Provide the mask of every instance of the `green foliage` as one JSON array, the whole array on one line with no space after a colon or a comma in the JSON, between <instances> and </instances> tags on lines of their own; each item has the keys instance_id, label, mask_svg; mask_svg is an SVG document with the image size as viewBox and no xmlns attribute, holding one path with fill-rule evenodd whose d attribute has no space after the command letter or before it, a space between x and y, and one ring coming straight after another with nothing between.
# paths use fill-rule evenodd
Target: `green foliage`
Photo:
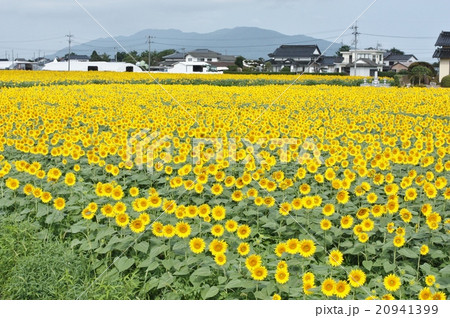
<instances>
[{"instance_id":1,"label":"green foliage","mask_svg":"<svg viewBox=\"0 0 450 318\"><path fill-rule=\"evenodd\" d=\"M436 77L436 72L433 66L429 63L421 61L417 61L419 62L415 62L408 66L408 72L411 72L413 68L415 68L417 66L421 66L425 67L429 69L431 73L430 76L434 77L435 75Z\"/></svg>"},{"instance_id":2,"label":"green foliage","mask_svg":"<svg viewBox=\"0 0 450 318\"><path fill-rule=\"evenodd\" d=\"M446 75L448 76L443 77L441 81L441 87L450 87L450 75Z\"/></svg>"},{"instance_id":3,"label":"green foliage","mask_svg":"<svg viewBox=\"0 0 450 318\"><path fill-rule=\"evenodd\" d=\"M411 78L414 80L418 79L418 84L421 85L422 81L426 78L430 77L432 74L430 70L427 67L419 65L411 69L410 74L411 72Z\"/></svg>"},{"instance_id":4,"label":"green foliage","mask_svg":"<svg viewBox=\"0 0 450 318\"><path fill-rule=\"evenodd\" d=\"M240 56L238 56L237 58L236 56L235 63L238 67L243 68L243 62L245 59L244 57Z\"/></svg>"},{"instance_id":5,"label":"green foliage","mask_svg":"<svg viewBox=\"0 0 450 318\"><path fill-rule=\"evenodd\" d=\"M342 56L342 52L346 52L350 51L350 46L348 45L342 45L339 49L339 50L335 52L335 55L338 56Z\"/></svg>"}]
</instances>

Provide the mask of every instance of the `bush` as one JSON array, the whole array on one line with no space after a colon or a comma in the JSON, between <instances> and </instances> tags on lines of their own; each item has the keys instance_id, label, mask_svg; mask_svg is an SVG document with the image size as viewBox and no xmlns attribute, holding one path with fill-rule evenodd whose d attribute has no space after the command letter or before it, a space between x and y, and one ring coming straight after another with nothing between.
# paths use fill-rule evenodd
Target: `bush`
<instances>
[{"instance_id":1,"label":"bush","mask_svg":"<svg viewBox=\"0 0 450 318\"><path fill-rule=\"evenodd\" d=\"M443 78L441 81L441 87L450 87L450 75L448 75L444 77Z\"/></svg>"}]
</instances>

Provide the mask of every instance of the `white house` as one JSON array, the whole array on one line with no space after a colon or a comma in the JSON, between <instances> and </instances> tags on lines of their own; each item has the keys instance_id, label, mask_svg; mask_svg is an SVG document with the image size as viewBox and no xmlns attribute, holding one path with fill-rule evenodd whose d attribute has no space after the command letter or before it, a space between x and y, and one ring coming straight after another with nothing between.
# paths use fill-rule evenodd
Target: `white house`
<instances>
[{"instance_id":1,"label":"white house","mask_svg":"<svg viewBox=\"0 0 450 318\"><path fill-rule=\"evenodd\" d=\"M70 71L101 71L124 72L142 72L142 69L137 66L130 63L120 62L106 62L104 61L90 62L71 60L70 65ZM67 71L69 66L67 61L58 62L55 60L51 62L44 65L43 70L54 71Z\"/></svg>"},{"instance_id":2,"label":"white house","mask_svg":"<svg viewBox=\"0 0 450 318\"><path fill-rule=\"evenodd\" d=\"M384 60L383 53L385 52L382 50L364 49L366 50L351 50L347 52L341 52L343 58L342 62L337 65L339 72L343 72L348 74L352 76L374 76L376 71L383 72ZM356 75L355 72L355 64L356 66Z\"/></svg>"},{"instance_id":3,"label":"white house","mask_svg":"<svg viewBox=\"0 0 450 318\"><path fill-rule=\"evenodd\" d=\"M169 73L209 73L211 65L207 63L203 62L179 62L175 64L174 64L172 68L167 69L168 74Z\"/></svg>"},{"instance_id":4,"label":"white house","mask_svg":"<svg viewBox=\"0 0 450 318\"><path fill-rule=\"evenodd\" d=\"M235 60L235 56L228 55L224 55L220 53L207 49L198 49L186 53L184 52L177 52L163 57L164 61L162 62L160 66L166 68L168 72L175 73L179 72L186 73L182 70L188 69L187 73L199 72L199 66L205 64L195 64L198 63L207 63L210 67L210 71L219 71L228 70L228 66L234 65ZM181 64L177 66L176 65L182 62L186 64ZM195 65L196 71L192 71Z\"/></svg>"},{"instance_id":5,"label":"white house","mask_svg":"<svg viewBox=\"0 0 450 318\"><path fill-rule=\"evenodd\" d=\"M438 47L434 53L432 58L439 58L439 81L442 81L442 78L450 74L450 32L442 31L435 45Z\"/></svg>"}]
</instances>

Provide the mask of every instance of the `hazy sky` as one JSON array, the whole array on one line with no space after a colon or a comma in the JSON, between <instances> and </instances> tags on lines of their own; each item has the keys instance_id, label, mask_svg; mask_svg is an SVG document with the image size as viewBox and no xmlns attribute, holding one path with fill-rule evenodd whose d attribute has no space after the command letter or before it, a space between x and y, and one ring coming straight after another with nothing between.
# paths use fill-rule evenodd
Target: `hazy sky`
<instances>
[{"instance_id":1,"label":"hazy sky","mask_svg":"<svg viewBox=\"0 0 450 318\"><path fill-rule=\"evenodd\" d=\"M187 32L205 33L224 28L230 28L238 26L253 26L278 31L287 35L304 34L332 41L374 0L189 0L185 1L175 0L152 1L148 0L77 0L113 35L130 35L147 28L160 29L174 28ZM28 58L38 54L38 50L50 54L67 46L67 39L65 35L71 32L75 35L75 44L106 36L105 32L80 8L75 0L0 0L0 58L10 55L12 50L21 57ZM397 47L423 60L433 61L434 44L441 30L450 30L450 2L446 0L378 0L358 22L360 34L360 47L376 46L378 42L384 48ZM342 39L344 43L351 44L352 37L350 29Z\"/></svg>"}]
</instances>

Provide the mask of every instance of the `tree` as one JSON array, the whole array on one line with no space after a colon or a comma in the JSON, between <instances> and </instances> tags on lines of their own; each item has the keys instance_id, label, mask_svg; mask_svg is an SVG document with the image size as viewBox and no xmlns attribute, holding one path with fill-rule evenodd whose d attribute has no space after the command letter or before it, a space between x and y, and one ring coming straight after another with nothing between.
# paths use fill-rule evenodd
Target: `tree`
<instances>
[{"instance_id":1,"label":"tree","mask_svg":"<svg viewBox=\"0 0 450 318\"><path fill-rule=\"evenodd\" d=\"M102 60L100 56L96 51L97 50L94 50L91 55L90 57L90 61L100 61Z\"/></svg>"},{"instance_id":2,"label":"tree","mask_svg":"<svg viewBox=\"0 0 450 318\"><path fill-rule=\"evenodd\" d=\"M430 70L427 67L418 65L420 66L418 66L414 67L411 71L411 75L412 79L418 79L418 84L421 85L421 80L431 76L432 74Z\"/></svg>"},{"instance_id":3,"label":"tree","mask_svg":"<svg viewBox=\"0 0 450 318\"><path fill-rule=\"evenodd\" d=\"M272 72L273 70L273 66L271 62L269 61L265 63L264 66L264 71L267 72Z\"/></svg>"},{"instance_id":4,"label":"tree","mask_svg":"<svg viewBox=\"0 0 450 318\"><path fill-rule=\"evenodd\" d=\"M394 55L404 55L404 51L402 51L394 47L389 50L387 51Z\"/></svg>"},{"instance_id":5,"label":"tree","mask_svg":"<svg viewBox=\"0 0 450 318\"><path fill-rule=\"evenodd\" d=\"M130 63L134 64L141 59L138 54L137 51L133 50L134 51L131 51L123 57L123 62Z\"/></svg>"},{"instance_id":6,"label":"tree","mask_svg":"<svg viewBox=\"0 0 450 318\"><path fill-rule=\"evenodd\" d=\"M110 61L110 57L107 53L103 53L100 57L100 60L103 61L109 62Z\"/></svg>"},{"instance_id":7,"label":"tree","mask_svg":"<svg viewBox=\"0 0 450 318\"><path fill-rule=\"evenodd\" d=\"M408 71L411 72L414 67L419 66L423 66L427 68L431 71L431 75L432 77L436 76L436 71L432 65L430 63L422 61L418 61L413 63L408 66Z\"/></svg>"},{"instance_id":8,"label":"tree","mask_svg":"<svg viewBox=\"0 0 450 318\"><path fill-rule=\"evenodd\" d=\"M243 61L246 59L242 56L238 56L237 58L236 56L235 63L238 67L242 68L244 67L243 65Z\"/></svg>"},{"instance_id":9,"label":"tree","mask_svg":"<svg viewBox=\"0 0 450 318\"><path fill-rule=\"evenodd\" d=\"M339 50L335 52L335 55L338 56L342 56L342 52L346 52L350 51L350 46L346 45L342 45L339 49Z\"/></svg>"}]
</instances>

